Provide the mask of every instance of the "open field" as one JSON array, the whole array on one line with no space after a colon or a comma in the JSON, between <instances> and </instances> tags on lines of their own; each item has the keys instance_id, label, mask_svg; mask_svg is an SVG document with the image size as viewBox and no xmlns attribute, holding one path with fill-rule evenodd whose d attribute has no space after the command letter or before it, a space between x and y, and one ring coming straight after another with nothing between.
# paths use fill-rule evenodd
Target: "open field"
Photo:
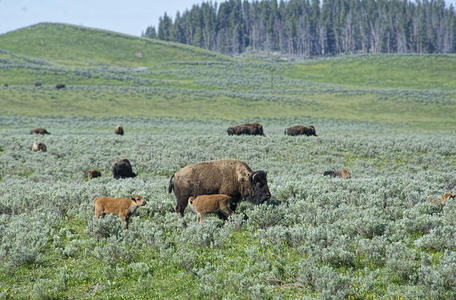
<instances>
[{"instance_id":1,"label":"open field","mask_svg":"<svg viewBox=\"0 0 456 300\"><path fill-rule=\"evenodd\" d=\"M195 48L68 25L42 24L0 36L0 239L0 298L70 298L174 298L283 299L308 298L335 299L434 298L452 299L456 297L455 201L450 201L444 206L435 206L425 199L430 195L456 191L456 109L455 56L378 55L292 61L231 58ZM194 224L196 217L188 208L182 220L174 213L175 197L166 192L170 176L181 167L195 162L222 158L236 158L246 162L253 170L266 170L272 198L269 203L257 206L243 202L232 220L224 223L211 215L201 224ZM133 215L129 229L124 231L117 217L94 218L92 199L100 195L124 197L139 193L148 202ZM261 121L267 137L227 136L226 127L246 121ZM126 156L139 177L115 181L110 174L113 163ZM286 127L299 124L314 124L319 137L287 137L282 133ZM353 176L347 180L322 177L324 170L348 168ZM53 134L45 136L31 136L30 129L43 126ZM30 151L34 140L46 143L47 153ZM88 181L87 169L100 169L103 177ZM112 131L118 123L125 127L125 136L115 136ZM55 83L66 83L66 89L55 90ZM44 85L35 88L36 80ZM271 87L271 65L274 69Z\"/></svg>"}]
</instances>

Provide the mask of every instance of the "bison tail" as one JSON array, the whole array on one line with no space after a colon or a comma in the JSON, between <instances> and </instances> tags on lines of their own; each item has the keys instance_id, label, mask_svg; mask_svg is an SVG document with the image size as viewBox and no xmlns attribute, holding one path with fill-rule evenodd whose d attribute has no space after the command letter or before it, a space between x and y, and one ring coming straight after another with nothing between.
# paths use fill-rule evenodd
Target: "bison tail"
<instances>
[{"instance_id":1,"label":"bison tail","mask_svg":"<svg viewBox=\"0 0 456 300\"><path fill-rule=\"evenodd\" d=\"M173 178L174 180L174 174L173 174L170 179L168 189L168 193L171 193L174 187Z\"/></svg>"}]
</instances>

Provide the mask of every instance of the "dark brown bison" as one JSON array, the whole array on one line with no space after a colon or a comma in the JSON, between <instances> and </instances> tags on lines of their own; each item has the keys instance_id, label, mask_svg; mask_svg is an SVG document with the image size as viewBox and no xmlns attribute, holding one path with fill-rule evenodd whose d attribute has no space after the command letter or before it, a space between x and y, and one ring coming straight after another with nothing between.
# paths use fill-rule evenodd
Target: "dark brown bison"
<instances>
[{"instance_id":1,"label":"dark brown bison","mask_svg":"<svg viewBox=\"0 0 456 300\"><path fill-rule=\"evenodd\" d=\"M88 178L91 179L96 178L101 176L101 172L97 170L93 169L89 169L91 170L88 170Z\"/></svg>"},{"instance_id":2,"label":"dark brown bison","mask_svg":"<svg viewBox=\"0 0 456 300\"><path fill-rule=\"evenodd\" d=\"M233 159L223 159L193 164L182 168L172 175L169 183L168 192L170 193L174 190L177 202L176 207L176 212L183 216L190 196L217 194L226 194L232 198L231 208L234 211L238 203L242 200L247 200L253 203L258 204L265 202L271 197L267 182L267 173L263 171L252 171L244 162Z\"/></svg>"},{"instance_id":3,"label":"dark brown bison","mask_svg":"<svg viewBox=\"0 0 456 300\"><path fill-rule=\"evenodd\" d=\"M348 179L350 177L350 173L348 169L343 168L339 171L332 171L334 170L329 171L325 171L323 175L325 176L329 176L333 178L335 177L339 177L344 179Z\"/></svg>"},{"instance_id":4,"label":"dark brown bison","mask_svg":"<svg viewBox=\"0 0 456 300\"><path fill-rule=\"evenodd\" d=\"M42 86L41 82L37 82L39 81L35 82L34 86L35 84L35 87L39 87Z\"/></svg>"},{"instance_id":5,"label":"dark brown bison","mask_svg":"<svg viewBox=\"0 0 456 300\"><path fill-rule=\"evenodd\" d=\"M312 136L317 136L314 125L304 126L299 125L297 126L290 127L285 129L285 134L291 136L304 135L309 136L314 135Z\"/></svg>"},{"instance_id":6,"label":"dark brown bison","mask_svg":"<svg viewBox=\"0 0 456 300\"><path fill-rule=\"evenodd\" d=\"M47 150L47 148L45 144L43 143L34 142L33 146L32 147L32 151L37 152L35 151L39 151L46 152Z\"/></svg>"},{"instance_id":7,"label":"dark brown bison","mask_svg":"<svg viewBox=\"0 0 456 300\"><path fill-rule=\"evenodd\" d=\"M262 125L258 123L254 122L253 123L249 123L243 124L236 126L232 126L227 129L228 136L229 135L258 135L265 136Z\"/></svg>"},{"instance_id":8,"label":"dark brown bison","mask_svg":"<svg viewBox=\"0 0 456 300\"><path fill-rule=\"evenodd\" d=\"M128 159L122 159L114 164L112 168L113 177L116 179L122 178L135 177L138 175L134 173L133 174L131 165Z\"/></svg>"},{"instance_id":9,"label":"dark brown bison","mask_svg":"<svg viewBox=\"0 0 456 300\"><path fill-rule=\"evenodd\" d=\"M36 129L32 129L30 132L30 134L39 134L43 135L45 134L49 134L51 133L46 130L47 129L41 128L34 128Z\"/></svg>"},{"instance_id":10,"label":"dark brown bison","mask_svg":"<svg viewBox=\"0 0 456 300\"><path fill-rule=\"evenodd\" d=\"M122 126L118 125L117 125L114 130L115 134L122 135L124 134L124 131Z\"/></svg>"},{"instance_id":11,"label":"dark brown bison","mask_svg":"<svg viewBox=\"0 0 456 300\"><path fill-rule=\"evenodd\" d=\"M56 89L61 89L65 88L65 84L57 84L56 87Z\"/></svg>"}]
</instances>

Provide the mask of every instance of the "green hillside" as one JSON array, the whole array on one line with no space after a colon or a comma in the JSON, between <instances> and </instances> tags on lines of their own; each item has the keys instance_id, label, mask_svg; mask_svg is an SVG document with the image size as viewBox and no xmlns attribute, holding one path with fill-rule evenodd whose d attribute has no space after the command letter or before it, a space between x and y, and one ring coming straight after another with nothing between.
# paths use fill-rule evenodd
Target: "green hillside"
<instances>
[{"instance_id":1,"label":"green hillside","mask_svg":"<svg viewBox=\"0 0 456 300\"><path fill-rule=\"evenodd\" d=\"M272 57L251 56L232 58L194 47L72 25L43 23L0 35L0 105L2 113L29 116L56 115L71 116L88 115L98 117L125 115L136 117L159 117L232 120L306 118L335 119L376 122L416 128L435 129L455 129L456 97L456 55L366 55L289 61ZM54 87L58 83L66 83L67 89L57 91ZM43 83L39 89L34 86L36 81Z\"/></svg>"},{"instance_id":2,"label":"green hillside","mask_svg":"<svg viewBox=\"0 0 456 300\"><path fill-rule=\"evenodd\" d=\"M34 57L69 66L92 66L100 64L122 66L151 66L173 61L195 61L216 60L228 60L224 56L194 47L173 43L168 43L156 40L146 39L108 31L72 25L52 23L41 23L35 25L0 35L0 48L25 56Z\"/></svg>"}]
</instances>

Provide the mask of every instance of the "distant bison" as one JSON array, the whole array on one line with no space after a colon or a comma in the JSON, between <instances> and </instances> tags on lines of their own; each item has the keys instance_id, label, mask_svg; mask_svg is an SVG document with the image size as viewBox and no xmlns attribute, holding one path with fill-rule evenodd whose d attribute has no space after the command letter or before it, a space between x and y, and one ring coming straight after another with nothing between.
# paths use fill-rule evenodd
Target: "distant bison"
<instances>
[{"instance_id":1,"label":"distant bison","mask_svg":"<svg viewBox=\"0 0 456 300\"><path fill-rule=\"evenodd\" d=\"M57 84L56 87L56 89L61 89L65 88L65 84Z\"/></svg>"},{"instance_id":2,"label":"distant bison","mask_svg":"<svg viewBox=\"0 0 456 300\"><path fill-rule=\"evenodd\" d=\"M116 179L122 178L126 178L130 177L132 178L137 176L137 174L133 173L131 165L128 159L122 159L114 164L112 168L113 177Z\"/></svg>"},{"instance_id":3,"label":"distant bison","mask_svg":"<svg viewBox=\"0 0 456 300\"><path fill-rule=\"evenodd\" d=\"M91 179L96 178L101 176L101 172L97 170L93 169L89 169L91 170L88 170L88 178Z\"/></svg>"},{"instance_id":4,"label":"distant bison","mask_svg":"<svg viewBox=\"0 0 456 300\"><path fill-rule=\"evenodd\" d=\"M217 212L223 214L225 218L229 218L233 213L231 207L231 197L223 194L214 194L210 195L200 195L196 197L191 196L188 200L189 205L192 210L198 215L200 223L202 222L206 213L210 213Z\"/></svg>"},{"instance_id":5,"label":"distant bison","mask_svg":"<svg viewBox=\"0 0 456 300\"><path fill-rule=\"evenodd\" d=\"M288 127L290 128L285 129L285 134L291 136L304 135L309 136L314 135L312 136L317 136L315 129L316 128L312 125L306 126L297 125L299 126Z\"/></svg>"},{"instance_id":6,"label":"distant bison","mask_svg":"<svg viewBox=\"0 0 456 300\"><path fill-rule=\"evenodd\" d=\"M122 126L118 125L117 125L114 130L115 134L122 135L124 134L124 131Z\"/></svg>"},{"instance_id":7,"label":"distant bison","mask_svg":"<svg viewBox=\"0 0 456 300\"><path fill-rule=\"evenodd\" d=\"M259 204L268 200L271 196L267 182L267 173L263 171L252 171L244 162L233 159L218 160L202 162L183 167L171 176L169 184L168 191L170 193L174 190L176 198L176 212L182 217L190 196L218 194L225 194L232 198L231 208L234 212L238 203L242 200L247 200L255 204ZM223 217L220 213L218 217Z\"/></svg>"},{"instance_id":8,"label":"distant bison","mask_svg":"<svg viewBox=\"0 0 456 300\"><path fill-rule=\"evenodd\" d=\"M102 216L107 213L113 214L118 216L123 224L123 228L126 229L128 226L128 221L129 217L137 208L137 207L145 205L145 201L142 197L138 196L134 196L130 198L116 198L105 196L95 197L93 201L96 219Z\"/></svg>"},{"instance_id":9,"label":"distant bison","mask_svg":"<svg viewBox=\"0 0 456 300\"><path fill-rule=\"evenodd\" d=\"M39 81L35 82L34 86L35 84L35 87L39 87L42 86L41 82L37 82Z\"/></svg>"},{"instance_id":10,"label":"distant bison","mask_svg":"<svg viewBox=\"0 0 456 300\"><path fill-rule=\"evenodd\" d=\"M32 129L30 132L30 134L39 134L43 135L45 134L49 134L51 133L46 130L47 129L41 128L34 128L36 129Z\"/></svg>"},{"instance_id":11,"label":"distant bison","mask_svg":"<svg viewBox=\"0 0 456 300\"><path fill-rule=\"evenodd\" d=\"M265 136L262 125L258 123L254 122L253 123L249 123L243 124L236 126L232 126L227 129L228 136L229 135L258 135Z\"/></svg>"},{"instance_id":12,"label":"distant bison","mask_svg":"<svg viewBox=\"0 0 456 300\"><path fill-rule=\"evenodd\" d=\"M456 194L448 193L446 193L442 195L432 195L427 197L427 200L431 202L433 204L438 206L439 205L444 205L448 199L454 199L456 198Z\"/></svg>"},{"instance_id":13,"label":"distant bison","mask_svg":"<svg viewBox=\"0 0 456 300\"><path fill-rule=\"evenodd\" d=\"M325 176L329 176L333 178L335 177L339 177L344 179L348 179L350 177L350 173L348 169L343 168L339 171L325 171L323 175Z\"/></svg>"},{"instance_id":14,"label":"distant bison","mask_svg":"<svg viewBox=\"0 0 456 300\"><path fill-rule=\"evenodd\" d=\"M34 142L33 146L32 147L32 151L39 151L46 152L47 150L46 145L43 143Z\"/></svg>"}]
</instances>

